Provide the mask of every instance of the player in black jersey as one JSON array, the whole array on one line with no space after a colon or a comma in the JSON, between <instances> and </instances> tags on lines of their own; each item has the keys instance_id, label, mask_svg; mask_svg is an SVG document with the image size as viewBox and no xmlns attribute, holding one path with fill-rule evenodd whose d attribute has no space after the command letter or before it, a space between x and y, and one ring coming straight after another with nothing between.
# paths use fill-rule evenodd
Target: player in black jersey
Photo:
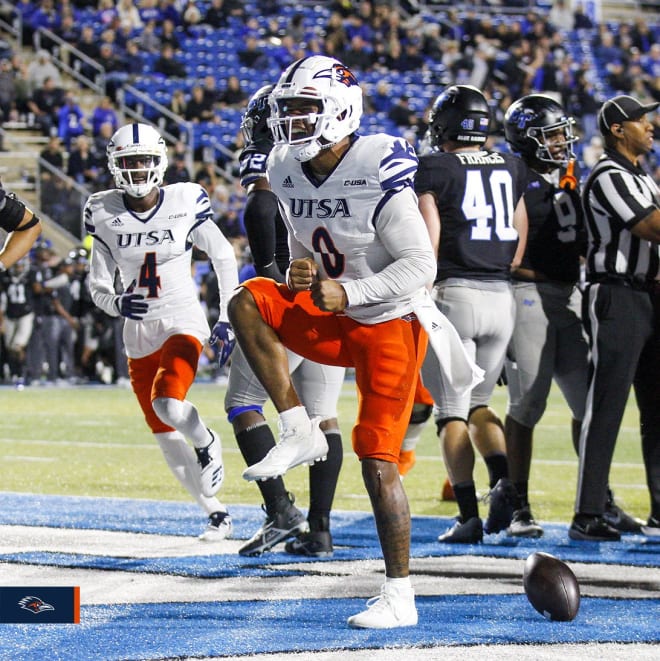
<instances>
[{"instance_id":1,"label":"player in black jersey","mask_svg":"<svg viewBox=\"0 0 660 661\"><path fill-rule=\"evenodd\" d=\"M518 264L524 248L527 220L523 195L525 180L524 166L517 157L485 149L490 123L489 105L482 93L472 86L452 85L442 92L433 105L430 117L430 142L438 151L421 157L415 184L420 206L438 255L438 267L433 296L439 308L455 326L469 354L485 372L484 380L465 394L456 393L443 379L434 352L428 351L422 372L423 380L436 402L436 421L446 467L461 512L455 525L438 540L449 543L474 543L482 540L483 532L495 533L507 528L513 515L515 491L508 477L505 441L500 420L488 403L503 366L506 351L513 329L515 309L511 284L511 268ZM475 457L473 444L484 458L489 471L490 493L489 515L484 525L479 517L473 470Z\"/></svg>"},{"instance_id":2,"label":"player in black jersey","mask_svg":"<svg viewBox=\"0 0 660 661\"><path fill-rule=\"evenodd\" d=\"M327 460L309 468L310 505L307 518L293 504L293 495L287 491L282 477L257 482L265 504L266 519L263 525L239 551L241 555L251 556L263 554L279 542L289 539L284 548L288 553L318 557L331 555L333 551L329 517L343 456L342 441L336 416L336 406L344 378L344 368L316 364L290 352L289 367L310 415L320 415L323 419L320 426L326 437L329 449ZM268 85L258 90L249 101L242 122L246 145L239 158L241 183L246 188L247 198L244 213L244 223L257 275L283 282L289 262L288 233L279 213L277 199L266 178L266 162L274 141L266 122L270 114L268 97L274 86ZM267 395L249 367L238 344L233 353L225 404L239 447L248 466L260 462L275 445L275 438L263 414L263 406Z\"/></svg>"},{"instance_id":3,"label":"player in black jersey","mask_svg":"<svg viewBox=\"0 0 660 661\"><path fill-rule=\"evenodd\" d=\"M528 498L528 488L534 428L543 415L553 378L564 396L572 414L572 441L577 454L587 392L588 347L581 319L582 294L577 285L580 275L580 257L586 253L586 239L573 144L578 140L573 131L574 121L554 98L540 94L531 94L515 101L506 111L504 121L505 136L512 150L520 155L528 167L528 182L525 195L529 224L527 246L521 264L513 273L516 305L516 322L506 364L509 398L505 427L510 476L518 492L517 507L508 531L511 536L538 537L544 532L533 518ZM640 523L617 507L609 490L608 504L605 514L609 523L620 530L638 531Z\"/></svg>"},{"instance_id":4,"label":"player in black jersey","mask_svg":"<svg viewBox=\"0 0 660 661\"><path fill-rule=\"evenodd\" d=\"M572 412L572 439L576 450L586 395L587 361L588 349L581 322L581 294L577 286L581 259L586 243L577 178L566 183L560 181L561 169L574 168L575 160L572 145L577 139L573 131L574 121L555 100L546 95L532 94L517 100L507 110L504 121L505 137L512 150L521 156L528 168L528 180L525 195L529 224L527 247L520 266L513 273L516 308L516 322L507 358L506 368L509 396L505 428L510 475L518 492L516 510L508 531L511 536L540 537L544 531L533 519L528 498L528 488L534 428L543 414L554 377Z\"/></svg>"},{"instance_id":5,"label":"player in black jersey","mask_svg":"<svg viewBox=\"0 0 660 661\"><path fill-rule=\"evenodd\" d=\"M0 325L4 339L7 363L13 384L20 387L24 385L26 349L31 336L34 322L33 300L32 289L29 277L29 257L25 256L19 260L6 271L0 273Z\"/></svg>"}]
</instances>

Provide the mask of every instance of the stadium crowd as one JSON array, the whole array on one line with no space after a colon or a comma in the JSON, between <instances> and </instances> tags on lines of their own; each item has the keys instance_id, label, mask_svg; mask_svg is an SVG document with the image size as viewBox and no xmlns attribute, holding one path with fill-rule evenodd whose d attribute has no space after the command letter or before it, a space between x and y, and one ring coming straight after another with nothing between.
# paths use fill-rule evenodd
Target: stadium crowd
<instances>
[{"instance_id":1,"label":"stadium crowd","mask_svg":"<svg viewBox=\"0 0 660 661\"><path fill-rule=\"evenodd\" d=\"M121 121L115 94L123 83L139 84L147 68L153 78L174 80L164 104L184 120L200 125L225 123L226 111L239 111L269 73L308 53L321 52L338 57L357 72L365 90L365 116L374 118L368 127L403 136L422 152L431 102L443 86L455 83L476 85L487 98L496 124L488 144L506 150L502 125L505 109L518 97L538 91L552 95L576 119L579 141L575 148L584 174L592 167L604 149L595 118L601 103L612 93L634 94L643 104L660 98L660 26L642 16L629 23L596 22L585 14L582 3L554 2L548 13L548 3L508 2L506 13L496 13L500 3L484 2L461 9L434 3L375 1L325 3L322 11L312 5L298 7L272 0L243 3L230 0L190 3L169 0L157 1L22 0L14 6L22 21L23 52L5 51L0 62L0 121L23 121L49 138L40 156L90 192L107 188L112 182L106 167L106 144ZM170 163L164 182L194 181L202 185L210 195L216 223L235 244L240 264L249 269L250 256L242 220L245 194L237 179L237 157L243 147L242 132L234 125L221 150L197 149L193 173L185 157L186 146L182 140L170 144ZM107 95L98 98L92 111L86 114L79 103L80 87L66 81L52 59L59 54L56 42L35 38L41 28L47 29L105 68L109 83ZM80 193L47 169L40 168L42 210L76 235L80 236ZM223 35L236 50L242 76L228 75L225 80L191 61L183 46L190 37L206 44L212 35ZM94 375L77 350L72 367L50 369L48 380ZM85 60L72 57L69 64L93 78ZM660 164L652 153L647 165L660 182ZM69 255L49 255L50 268L61 262L63 269ZM655 117L655 138L660 141L660 116ZM113 380L121 378L122 367L113 366ZM26 381L40 380L33 368ZM113 364L112 352L104 352L105 360ZM112 334L97 325L102 338Z\"/></svg>"},{"instance_id":2,"label":"stadium crowd","mask_svg":"<svg viewBox=\"0 0 660 661\"><path fill-rule=\"evenodd\" d=\"M497 14L498 2L483 2L460 9L436 3L380 1L328 2L321 13L312 5L297 8L272 0L243 3L230 0L192 3L163 1L21 0L13 10L21 17L23 52L6 49L0 62L0 121L22 121L49 137L40 157L91 192L109 187L111 179L106 167L106 144L120 123L115 91L126 82L137 84L147 65L154 77L169 77L177 81L166 103L175 114L192 123L221 123L225 109L240 109L268 72L312 51L337 56L366 80L365 114L374 118L377 128L405 137L422 152L431 101L442 87L454 83L476 85L487 98L496 123L488 145L507 149L502 128L503 113L515 98L539 91L552 95L576 120L579 139L575 149L584 174L593 166L604 148L596 124L597 110L610 93L632 93L643 103L660 99L660 26L642 16L632 22L596 22L585 14L582 3L554 2L548 13L548 4L522 1L506 3L507 13ZM242 218L245 194L237 179L237 161L223 152L198 149L195 170L191 173L185 159L186 145L180 140L170 145L170 163L164 183L192 180L202 185L210 196L216 222L235 245L240 264L249 271L250 259ZM77 84L66 82L52 58L58 55L57 43L34 38L44 27L105 68L111 86L88 115L81 109ZM192 72L182 44L191 36L205 42L215 33L235 38L244 80L233 74L223 80L205 70ZM80 224L80 195L43 167L40 172L42 210L66 228L77 230ZM79 350L49 371L47 380L96 377ZM410 72L426 74L422 99L400 91L409 89ZM71 258L81 264L81 257L49 254L47 261L50 270L67 271ZM236 129L224 147L237 157L243 146L241 131ZM99 320L91 326L103 339L101 346L111 346L112 331ZM116 366L112 351L102 351L103 361L112 364L113 381L122 377L121 359ZM660 182L660 164L652 153L647 163L656 180ZM35 249L32 267L22 264L16 270L36 271L43 261ZM93 78L84 59L68 63ZM20 376L28 382L42 379L35 369ZM9 370L5 350L3 379L20 377ZM656 140L660 140L660 116L654 118ZM203 293L204 260L198 278ZM65 324L74 330L77 324L70 321Z\"/></svg>"}]
</instances>

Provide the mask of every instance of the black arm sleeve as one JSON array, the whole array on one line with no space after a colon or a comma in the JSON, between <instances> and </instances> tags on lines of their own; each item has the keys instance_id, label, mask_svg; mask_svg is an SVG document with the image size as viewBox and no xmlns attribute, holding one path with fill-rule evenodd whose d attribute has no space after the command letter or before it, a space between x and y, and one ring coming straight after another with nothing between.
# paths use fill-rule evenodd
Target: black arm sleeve
<instances>
[{"instance_id":1,"label":"black arm sleeve","mask_svg":"<svg viewBox=\"0 0 660 661\"><path fill-rule=\"evenodd\" d=\"M283 275L280 271L275 260L276 248L276 222L279 214L276 195L268 190L254 190L248 194L244 212L244 223L251 252L257 274L275 279L283 282Z\"/></svg>"},{"instance_id":2,"label":"black arm sleeve","mask_svg":"<svg viewBox=\"0 0 660 661\"><path fill-rule=\"evenodd\" d=\"M25 205L18 200L2 191L0 195L0 227L6 231L11 232L15 231L18 226L22 221L25 213ZM31 224L36 224L38 220ZM28 227L24 227L23 229L28 229Z\"/></svg>"}]
</instances>

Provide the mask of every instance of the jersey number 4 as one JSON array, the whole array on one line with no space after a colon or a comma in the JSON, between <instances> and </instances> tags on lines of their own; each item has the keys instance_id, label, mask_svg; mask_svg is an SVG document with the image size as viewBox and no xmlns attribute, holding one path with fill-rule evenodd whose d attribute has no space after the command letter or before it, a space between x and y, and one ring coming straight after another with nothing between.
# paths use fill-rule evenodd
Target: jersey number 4
<instances>
[{"instance_id":1,"label":"jersey number 4","mask_svg":"<svg viewBox=\"0 0 660 661\"><path fill-rule=\"evenodd\" d=\"M474 222L471 232L471 240L491 240L493 228L497 237L500 241L514 241L518 240L518 234L513 225L514 206L513 201L513 185L510 173L505 170L494 170L485 178L486 173L479 170L467 170L466 175L465 193L461 207L466 220Z\"/></svg>"},{"instance_id":2,"label":"jersey number 4","mask_svg":"<svg viewBox=\"0 0 660 661\"><path fill-rule=\"evenodd\" d=\"M145 254L145 258L140 270L138 282L138 287L143 287L148 289L147 298L158 298L158 290L160 287L160 277L157 273L157 269L156 252L150 252Z\"/></svg>"}]
</instances>

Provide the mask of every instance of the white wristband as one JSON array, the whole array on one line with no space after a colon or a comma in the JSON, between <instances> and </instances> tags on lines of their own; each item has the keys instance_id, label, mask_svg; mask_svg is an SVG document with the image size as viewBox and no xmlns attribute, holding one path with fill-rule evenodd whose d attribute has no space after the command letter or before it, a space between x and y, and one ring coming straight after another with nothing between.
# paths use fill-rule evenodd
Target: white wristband
<instances>
[{"instance_id":1,"label":"white wristband","mask_svg":"<svg viewBox=\"0 0 660 661\"><path fill-rule=\"evenodd\" d=\"M0 273L5 272L7 269L4 263L0 260Z\"/></svg>"}]
</instances>

